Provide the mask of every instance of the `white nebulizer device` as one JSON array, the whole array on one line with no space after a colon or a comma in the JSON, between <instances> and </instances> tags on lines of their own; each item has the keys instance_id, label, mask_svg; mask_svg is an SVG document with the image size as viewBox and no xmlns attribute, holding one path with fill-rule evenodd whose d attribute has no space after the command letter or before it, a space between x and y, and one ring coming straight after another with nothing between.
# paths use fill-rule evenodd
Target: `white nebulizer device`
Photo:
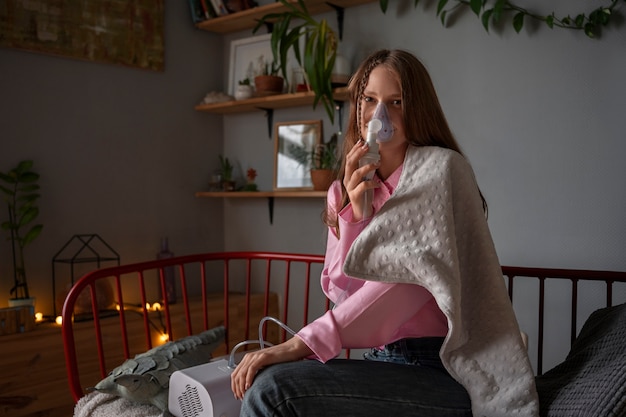
<instances>
[{"instance_id":1,"label":"white nebulizer device","mask_svg":"<svg viewBox=\"0 0 626 417\"><path fill-rule=\"evenodd\" d=\"M369 123L366 138L369 149L365 156L360 159L359 164L360 167L379 161L380 157L378 143L390 140L393 134L393 129L390 122L386 106L383 102L379 102ZM364 218L369 218L372 214L373 189L368 189L364 195ZM370 171L362 180L371 180L375 171Z\"/></svg>"}]
</instances>

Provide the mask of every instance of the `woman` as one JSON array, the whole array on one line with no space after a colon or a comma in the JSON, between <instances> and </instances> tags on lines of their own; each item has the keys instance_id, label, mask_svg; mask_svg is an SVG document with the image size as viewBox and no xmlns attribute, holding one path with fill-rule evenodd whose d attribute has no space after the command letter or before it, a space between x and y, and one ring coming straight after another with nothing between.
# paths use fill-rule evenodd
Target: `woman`
<instances>
[{"instance_id":1,"label":"woman","mask_svg":"<svg viewBox=\"0 0 626 417\"><path fill-rule=\"evenodd\" d=\"M414 416L472 416L472 404L466 388L455 380L442 364L439 353L448 331L448 321L432 294L423 286L410 283L390 283L358 279L346 275L343 270L347 255L353 243L372 219L365 213L379 213L398 185L408 149L428 146L449 149L460 155L460 150L448 126L427 71L412 54L399 50L381 50L370 55L360 66L350 81L351 111L339 179L329 188L325 221L329 228L325 264L321 278L322 289L335 304L333 309L299 331L296 336L281 344L246 355L232 374L232 388L236 397L243 400L241 416L378 416L383 415ZM369 150L363 139L367 136L368 123L382 106L388 128L392 133L390 139L379 143L380 161L359 167L359 162ZM363 360L333 360L344 348L372 348ZM473 191L486 213L486 205L477 187ZM373 199L365 200L364 194L373 189ZM363 180L371 173L375 174L371 180Z\"/></svg>"}]
</instances>

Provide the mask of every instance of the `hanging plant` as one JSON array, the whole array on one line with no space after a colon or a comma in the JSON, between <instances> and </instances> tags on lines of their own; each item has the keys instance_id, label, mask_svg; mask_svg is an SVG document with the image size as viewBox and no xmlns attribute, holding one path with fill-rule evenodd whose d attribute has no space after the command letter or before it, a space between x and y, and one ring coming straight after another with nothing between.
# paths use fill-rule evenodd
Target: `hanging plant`
<instances>
[{"instance_id":1,"label":"hanging plant","mask_svg":"<svg viewBox=\"0 0 626 417\"><path fill-rule=\"evenodd\" d=\"M608 26L614 14L614 10L620 2L625 0L610 0L608 5L598 7L587 13L580 13L573 15L568 14L560 18L553 12L546 15L535 13L517 5L508 0L496 0L489 3L485 0L439 0L437 6L437 15L445 26L447 16L460 8L469 7L481 21L484 28L488 31L490 26L499 23L507 15L512 15L512 24L514 29L518 34L522 29L527 18L543 22L551 28L564 28L584 31L585 35L591 38L598 38L601 34L602 27ZM388 7L389 0L379 0L381 10L385 13ZM414 6L418 6L419 0L414 0Z\"/></svg>"}]
</instances>

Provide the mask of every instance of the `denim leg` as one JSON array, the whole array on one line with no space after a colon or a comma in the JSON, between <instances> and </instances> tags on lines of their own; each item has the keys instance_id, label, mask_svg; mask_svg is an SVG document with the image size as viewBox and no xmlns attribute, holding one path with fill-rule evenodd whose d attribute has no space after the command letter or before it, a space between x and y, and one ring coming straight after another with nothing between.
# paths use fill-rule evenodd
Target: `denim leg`
<instances>
[{"instance_id":1,"label":"denim leg","mask_svg":"<svg viewBox=\"0 0 626 417\"><path fill-rule=\"evenodd\" d=\"M261 371L244 397L240 417L298 416L309 417L377 417L389 415L407 417L471 417L471 405L466 390L445 372L431 367L405 365L376 361L335 359L324 364L314 360L306 360L273 365Z\"/></svg>"}]
</instances>

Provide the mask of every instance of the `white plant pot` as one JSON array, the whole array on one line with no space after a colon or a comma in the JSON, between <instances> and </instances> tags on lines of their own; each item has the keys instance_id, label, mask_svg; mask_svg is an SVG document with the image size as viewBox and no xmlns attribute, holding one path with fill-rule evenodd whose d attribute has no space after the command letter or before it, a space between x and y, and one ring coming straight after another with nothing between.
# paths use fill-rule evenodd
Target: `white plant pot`
<instances>
[{"instance_id":1,"label":"white plant pot","mask_svg":"<svg viewBox=\"0 0 626 417\"><path fill-rule=\"evenodd\" d=\"M237 87L234 95L236 100L242 100L250 98L253 96L253 87L250 85L238 85Z\"/></svg>"}]
</instances>

